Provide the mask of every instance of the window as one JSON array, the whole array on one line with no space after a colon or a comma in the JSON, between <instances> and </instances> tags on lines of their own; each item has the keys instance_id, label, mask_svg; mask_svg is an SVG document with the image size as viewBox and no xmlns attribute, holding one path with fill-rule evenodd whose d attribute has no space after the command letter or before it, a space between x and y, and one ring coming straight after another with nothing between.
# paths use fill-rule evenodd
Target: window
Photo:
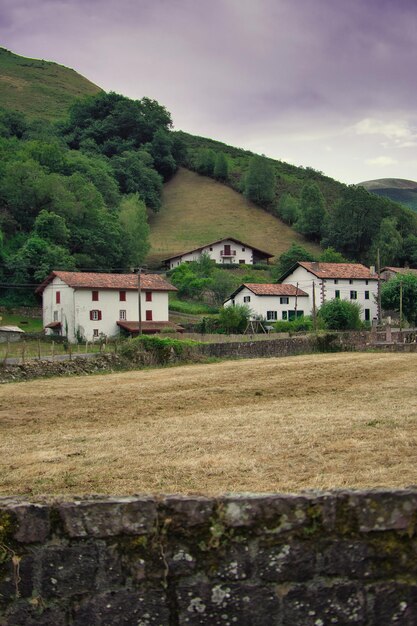
<instances>
[{"instance_id":1,"label":"window","mask_svg":"<svg viewBox=\"0 0 417 626\"><path fill-rule=\"evenodd\" d=\"M338 279L334 279L334 284L338 284Z\"/></svg>"},{"instance_id":2,"label":"window","mask_svg":"<svg viewBox=\"0 0 417 626\"><path fill-rule=\"evenodd\" d=\"M267 321L276 321L277 319L277 311L267 311Z\"/></svg>"},{"instance_id":3,"label":"window","mask_svg":"<svg viewBox=\"0 0 417 626\"><path fill-rule=\"evenodd\" d=\"M244 247L242 247L242 251L245 251L247 249Z\"/></svg>"},{"instance_id":4,"label":"window","mask_svg":"<svg viewBox=\"0 0 417 626\"><path fill-rule=\"evenodd\" d=\"M90 313L90 320L93 321L100 321L102 318L102 314L100 310L91 310Z\"/></svg>"},{"instance_id":5,"label":"window","mask_svg":"<svg viewBox=\"0 0 417 626\"><path fill-rule=\"evenodd\" d=\"M369 291L365 291L364 294L365 295L365 299L369 300Z\"/></svg>"},{"instance_id":6,"label":"window","mask_svg":"<svg viewBox=\"0 0 417 626\"><path fill-rule=\"evenodd\" d=\"M354 290L350 291L350 299L352 300L356 300L357 298L357 291L352 291Z\"/></svg>"},{"instance_id":7,"label":"window","mask_svg":"<svg viewBox=\"0 0 417 626\"><path fill-rule=\"evenodd\" d=\"M368 285L369 283L368 279L367 281L366 279L365 284Z\"/></svg>"},{"instance_id":8,"label":"window","mask_svg":"<svg viewBox=\"0 0 417 626\"><path fill-rule=\"evenodd\" d=\"M239 262L239 264L245 264L245 260L244 259L240 259Z\"/></svg>"},{"instance_id":9,"label":"window","mask_svg":"<svg viewBox=\"0 0 417 626\"><path fill-rule=\"evenodd\" d=\"M94 290L92 292L92 301L98 301L99 299L99 292Z\"/></svg>"},{"instance_id":10,"label":"window","mask_svg":"<svg viewBox=\"0 0 417 626\"><path fill-rule=\"evenodd\" d=\"M152 321L152 310L146 310L146 321Z\"/></svg>"},{"instance_id":11,"label":"window","mask_svg":"<svg viewBox=\"0 0 417 626\"><path fill-rule=\"evenodd\" d=\"M58 311L54 311L53 314L53 321L59 321L59 313Z\"/></svg>"},{"instance_id":12,"label":"window","mask_svg":"<svg viewBox=\"0 0 417 626\"><path fill-rule=\"evenodd\" d=\"M340 299L340 290L335 290L335 297L336 299Z\"/></svg>"},{"instance_id":13,"label":"window","mask_svg":"<svg viewBox=\"0 0 417 626\"><path fill-rule=\"evenodd\" d=\"M282 311L282 320L287 320L288 318L288 316L287 311Z\"/></svg>"},{"instance_id":14,"label":"window","mask_svg":"<svg viewBox=\"0 0 417 626\"><path fill-rule=\"evenodd\" d=\"M149 291L144 292L146 293L146 297L145 298L146 302L151 302L152 300L152 293L153 292Z\"/></svg>"},{"instance_id":15,"label":"window","mask_svg":"<svg viewBox=\"0 0 417 626\"><path fill-rule=\"evenodd\" d=\"M370 321L370 309L366 309L364 310L365 316L365 321Z\"/></svg>"},{"instance_id":16,"label":"window","mask_svg":"<svg viewBox=\"0 0 417 626\"><path fill-rule=\"evenodd\" d=\"M98 337L99 335L99 329L93 329L93 337Z\"/></svg>"},{"instance_id":17,"label":"window","mask_svg":"<svg viewBox=\"0 0 417 626\"><path fill-rule=\"evenodd\" d=\"M287 297L280 297L280 304L288 304L289 302L289 298Z\"/></svg>"},{"instance_id":18,"label":"window","mask_svg":"<svg viewBox=\"0 0 417 626\"><path fill-rule=\"evenodd\" d=\"M119 313L119 320L126 320L126 310L120 310Z\"/></svg>"},{"instance_id":19,"label":"window","mask_svg":"<svg viewBox=\"0 0 417 626\"><path fill-rule=\"evenodd\" d=\"M353 279L349 279L349 284L353 284Z\"/></svg>"},{"instance_id":20,"label":"window","mask_svg":"<svg viewBox=\"0 0 417 626\"><path fill-rule=\"evenodd\" d=\"M211 251L213 251L213 248L211 247L208 249Z\"/></svg>"},{"instance_id":21,"label":"window","mask_svg":"<svg viewBox=\"0 0 417 626\"><path fill-rule=\"evenodd\" d=\"M119 301L126 301L126 291L122 290L120 291L119 292Z\"/></svg>"},{"instance_id":22,"label":"window","mask_svg":"<svg viewBox=\"0 0 417 626\"><path fill-rule=\"evenodd\" d=\"M251 297L249 296L244 296L243 298L243 302L246 303L247 303L251 301Z\"/></svg>"},{"instance_id":23,"label":"window","mask_svg":"<svg viewBox=\"0 0 417 626\"><path fill-rule=\"evenodd\" d=\"M56 294L56 304L60 304L61 301L60 296L60 291L57 291Z\"/></svg>"}]
</instances>

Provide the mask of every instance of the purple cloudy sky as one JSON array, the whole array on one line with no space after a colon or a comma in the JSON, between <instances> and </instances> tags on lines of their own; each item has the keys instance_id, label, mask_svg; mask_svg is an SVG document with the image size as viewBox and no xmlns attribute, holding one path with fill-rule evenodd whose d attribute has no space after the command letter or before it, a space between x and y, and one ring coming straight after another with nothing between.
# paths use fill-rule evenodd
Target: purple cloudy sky
<instances>
[{"instance_id":1,"label":"purple cloudy sky","mask_svg":"<svg viewBox=\"0 0 417 626\"><path fill-rule=\"evenodd\" d=\"M72 67L106 90L113 90L133 98L148 96L164 104L172 114L176 128L217 139L299 165L311 166L347 183L385 177L417 178L417 0L0 0L0 23L1 45L21 55L47 59Z\"/></svg>"}]
</instances>

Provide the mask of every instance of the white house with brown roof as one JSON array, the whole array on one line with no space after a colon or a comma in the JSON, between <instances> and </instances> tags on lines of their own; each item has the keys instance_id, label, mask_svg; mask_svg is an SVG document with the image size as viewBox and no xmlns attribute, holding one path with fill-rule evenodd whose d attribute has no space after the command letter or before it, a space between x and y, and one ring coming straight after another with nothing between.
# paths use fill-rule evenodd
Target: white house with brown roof
<instances>
[{"instance_id":1,"label":"white house with brown roof","mask_svg":"<svg viewBox=\"0 0 417 626\"><path fill-rule=\"evenodd\" d=\"M290 284L266 284L246 283L239 286L224 303L224 306L247 305L251 311L251 316L255 319L261 319L271 322L282 320L289 320L295 317L309 314L309 296L305 291Z\"/></svg>"},{"instance_id":2,"label":"white house with brown roof","mask_svg":"<svg viewBox=\"0 0 417 626\"><path fill-rule=\"evenodd\" d=\"M311 315L313 308L313 288L315 295L315 301L317 310L326 301L338 298L358 303L361 308L361 318L366 321L371 321L377 317L378 309L377 304L378 278L374 268L369 268L361 264L309 262L298 262L279 279L283 284L291 284L299 287L309 295L309 310L307 314Z\"/></svg>"},{"instance_id":3,"label":"white house with brown roof","mask_svg":"<svg viewBox=\"0 0 417 626\"><path fill-rule=\"evenodd\" d=\"M252 265L256 263L267 263L274 255L261 250L234 238L228 238L213 242L197 248L187 251L164 260L164 264L171 270L183 263L199 260L203 254L207 254L216 264L241 264Z\"/></svg>"},{"instance_id":4,"label":"white house with brown roof","mask_svg":"<svg viewBox=\"0 0 417 626\"><path fill-rule=\"evenodd\" d=\"M53 271L36 291L42 295L43 303L43 325L47 332L67 336L71 343L80 338L90 341L104 336L109 337L119 334L121 327L130 333L137 333L139 329L139 299L138 278L137 274L114 274ZM177 289L158 274L141 274L140 281L141 307L141 320L142 332L147 333L159 332L164 326L176 327L169 322L168 307L168 293Z\"/></svg>"}]
</instances>

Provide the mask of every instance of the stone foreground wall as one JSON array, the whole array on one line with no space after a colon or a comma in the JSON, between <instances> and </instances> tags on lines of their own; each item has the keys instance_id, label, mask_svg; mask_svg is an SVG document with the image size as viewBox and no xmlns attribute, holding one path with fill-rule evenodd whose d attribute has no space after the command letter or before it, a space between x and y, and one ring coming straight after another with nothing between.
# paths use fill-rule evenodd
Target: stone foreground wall
<instances>
[{"instance_id":1,"label":"stone foreground wall","mask_svg":"<svg viewBox=\"0 0 417 626\"><path fill-rule=\"evenodd\" d=\"M163 498L141 497L84 499L65 503L39 504L4 498L0 500L0 625L5 626L116 626L316 626L347 625L380 626L414 626L417 622L417 489L395 491L305 493L298 495L230 496L215 498L169 496Z\"/></svg>"}]
</instances>

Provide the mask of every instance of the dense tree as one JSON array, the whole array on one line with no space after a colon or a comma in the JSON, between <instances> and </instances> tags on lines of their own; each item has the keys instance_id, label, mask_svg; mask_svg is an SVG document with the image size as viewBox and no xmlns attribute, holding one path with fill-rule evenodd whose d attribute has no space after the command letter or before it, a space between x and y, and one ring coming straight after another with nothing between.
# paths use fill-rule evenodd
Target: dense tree
<instances>
[{"instance_id":1,"label":"dense tree","mask_svg":"<svg viewBox=\"0 0 417 626\"><path fill-rule=\"evenodd\" d=\"M150 152L153 158L155 168L165 181L169 180L177 170L177 164L173 155L173 141L169 133L165 130L161 128L156 131L152 140Z\"/></svg>"},{"instance_id":2,"label":"dense tree","mask_svg":"<svg viewBox=\"0 0 417 626\"><path fill-rule=\"evenodd\" d=\"M296 198L294 198L291 194L285 193L281 197L277 207L276 211L279 217L286 223L290 225L294 224L297 221L299 213L299 204Z\"/></svg>"},{"instance_id":3,"label":"dense tree","mask_svg":"<svg viewBox=\"0 0 417 626\"><path fill-rule=\"evenodd\" d=\"M333 247L349 258L354 258L362 262L368 262L369 252L374 236L378 232L380 223L384 215L380 213L384 206L384 201L376 196L372 196L362 187L349 186L344 189L340 200L330 212L325 222L325 236L322 244Z\"/></svg>"},{"instance_id":4,"label":"dense tree","mask_svg":"<svg viewBox=\"0 0 417 626\"><path fill-rule=\"evenodd\" d=\"M218 320L220 328L228 334L233 333L243 333L247 326L250 315L250 308L246 305L237 305L231 306L223 307L219 313Z\"/></svg>"},{"instance_id":5,"label":"dense tree","mask_svg":"<svg viewBox=\"0 0 417 626\"><path fill-rule=\"evenodd\" d=\"M124 197L121 203L119 216L122 229L124 252L128 260L129 265L136 267L140 266L143 262L150 248L149 239L150 230L147 219L147 214L145 204L139 198L137 194Z\"/></svg>"},{"instance_id":6,"label":"dense tree","mask_svg":"<svg viewBox=\"0 0 417 626\"><path fill-rule=\"evenodd\" d=\"M65 245L68 241L70 232L67 226L64 218L55 213L42 210L35 219L33 232L42 239L58 245Z\"/></svg>"},{"instance_id":7,"label":"dense tree","mask_svg":"<svg viewBox=\"0 0 417 626\"><path fill-rule=\"evenodd\" d=\"M417 326L417 276L410 273L399 274L382 285L381 290L381 301L383 309L392 309L400 312L400 302L402 293L402 307L403 315L411 326Z\"/></svg>"},{"instance_id":8,"label":"dense tree","mask_svg":"<svg viewBox=\"0 0 417 626\"><path fill-rule=\"evenodd\" d=\"M40 282L54 269L60 269L71 270L75 269L75 261L66 248L51 243L33 234L19 250L10 260L9 265L12 275L14 281L20 283L29 282L27 283Z\"/></svg>"},{"instance_id":9,"label":"dense tree","mask_svg":"<svg viewBox=\"0 0 417 626\"><path fill-rule=\"evenodd\" d=\"M318 312L318 318L323 321L326 328L332 330L351 330L360 329L362 325L360 318L360 307L358 303L347 301L349 300L338 299L334 299L323 303Z\"/></svg>"},{"instance_id":10,"label":"dense tree","mask_svg":"<svg viewBox=\"0 0 417 626\"><path fill-rule=\"evenodd\" d=\"M214 171L216 158L216 154L213 150L207 149L203 149L198 152L197 156L196 165L195 164L196 169L199 174L212 177L214 175Z\"/></svg>"},{"instance_id":11,"label":"dense tree","mask_svg":"<svg viewBox=\"0 0 417 626\"><path fill-rule=\"evenodd\" d=\"M417 236L413 235L414 234L409 234L404 238L403 243L403 249L401 261L402 263L406 262L410 263L412 267L417 267Z\"/></svg>"},{"instance_id":12,"label":"dense tree","mask_svg":"<svg viewBox=\"0 0 417 626\"><path fill-rule=\"evenodd\" d=\"M319 242L322 232L322 226L326 214L324 198L317 184L313 182L308 182L303 186L299 206L299 212L296 224L296 229L305 236Z\"/></svg>"},{"instance_id":13,"label":"dense tree","mask_svg":"<svg viewBox=\"0 0 417 626\"><path fill-rule=\"evenodd\" d=\"M273 168L266 158L255 156L250 161L245 181L245 195L248 199L261 206L266 207L270 205L274 199L275 195L275 173Z\"/></svg>"},{"instance_id":14,"label":"dense tree","mask_svg":"<svg viewBox=\"0 0 417 626\"><path fill-rule=\"evenodd\" d=\"M327 247L319 256L319 261L329 263L345 263L350 261L344 257L341 253L336 251L333 247Z\"/></svg>"},{"instance_id":15,"label":"dense tree","mask_svg":"<svg viewBox=\"0 0 417 626\"><path fill-rule=\"evenodd\" d=\"M220 181L224 182L228 180L228 163L225 154L222 152L217 152L215 159L214 169L213 173L215 178Z\"/></svg>"},{"instance_id":16,"label":"dense tree","mask_svg":"<svg viewBox=\"0 0 417 626\"><path fill-rule=\"evenodd\" d=\"M152 163L152 157L147 153L142 151L132 152L123 152L120 156L113 157L111 163L117 180L118 180L121 192L125 194L138 193L141 199L145 202L146 206L156 212L160 209L161 201L162 183L162 179L156 171L147 165L147 163Z\"/></svg>"},{"instance_id":17,"label":"dense tree","mask_svg":"<svg viewBox=\"0 0 417 626\"><path fill-rule=\"evenodd\" d=\"M292 243L289 249L285 252L280 255L275 263L275 267L273 270L273 274L277 279L291 268L293 265L299 261L312 261L316 260L315 256L300 245L296 243Z\"/></svg>"},{"instance_id":18,"label":"dense tree","mask_svg":"<svg viewBox=\"0 0 417 626\"><path fill-rule=\"evenodd\" d=\"M378 251L380 256L380 262L382 266L389 265L397 265L401 257L403 249L403 240L399 231L396 218L387 218L382 219L379 230L372 244L370 255L370 261L376 262Z\"/></svg>"}]
</instances>

